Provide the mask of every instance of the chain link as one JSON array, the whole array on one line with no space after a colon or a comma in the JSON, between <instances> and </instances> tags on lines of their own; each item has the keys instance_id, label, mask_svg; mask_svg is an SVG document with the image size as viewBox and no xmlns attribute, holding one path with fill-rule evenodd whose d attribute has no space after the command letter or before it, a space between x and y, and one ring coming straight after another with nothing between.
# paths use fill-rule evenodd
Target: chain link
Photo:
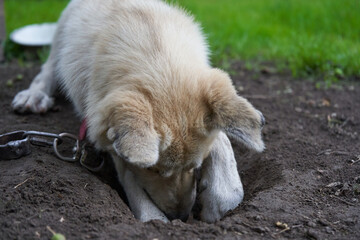
<instances>
[{"instance_id":1,"label":"chain link","mask_svg":"<svg viewBox=\"0 0 360 240\"><path fill-rule=\"evenodd\" d=\"M61 133L60 135L59 133L59 138L55 138L53 142L53 147L54 151L58 158L59 158L64 161L70 162L74 162L80 159L80 144L78 139L75 135L67 133ZM73 140L75 140L75 144L73 148L73 156L71 157L66 157L60 154L58 150L58 145L61 144L61 140L64 140L64 138L69 138Z\"/></svg>"},{"instance_id":2,"label":"chain link","mask_svg":"<svg viewBox=\"0 0 360 240\"><path fill-rule=\"evenodd\" d=\"M29 143L38 146L42 146L53 147L54 152L56 156L60 159L64 161L70 162L74 162L79 161L82 166L93 172L96 172L100 171L104 163L104 158L100 156L101 160L101 164L97 167L93 167L86 165L85 160L88 155L89 146L85 142L81 147L80 140L75 135L68 133L63 133L57 134L45 132L35 131L18 131L9 133L0 135L0 153L0 158L7 159L15 159L30 154ZM58 146L69 140L74 142L72 150L72 155L66 156L60 153Z\"/></svg>"},{"instance_id":3,"label":"chain link","mask_svg":"<svg viewBox=\"0 0 360 240\"><path fill-rule=\"evenodd\" d=\"M24 137L30 136L30 143L34 145L41 146L52 146L55 153L58 158L64 161L70 162L74 162L78 160L80 156L79 157L80 149L80 144L78 139L75 135L68 133L63 133L57 134L45 132L33 131L27 131L24 133ZM75 143L73 150L74 153L71 157L67 156L63 156L58 150L58 146L63 143L65 138L68 138L76 142ZM51 141L49 141L43 138L51 139ZM38 137L43 137L41 138Z\"/></svg>"}]
</instances>

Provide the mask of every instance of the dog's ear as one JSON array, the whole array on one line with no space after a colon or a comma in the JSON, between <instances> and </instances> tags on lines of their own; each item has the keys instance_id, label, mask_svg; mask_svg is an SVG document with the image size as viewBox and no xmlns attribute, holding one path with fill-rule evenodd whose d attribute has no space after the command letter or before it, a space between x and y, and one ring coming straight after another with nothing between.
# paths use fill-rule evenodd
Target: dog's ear
<instances>
[{"instance_id":1,"label":"dog's ear","mask_svg":"<svg viewBox=\"0 0 360 240\"><path fill-rule=\"evenodd\" d=\"M261 112L257 110L244 98L237 95L235 89L229 76L224 72L218 69L212 69L207 76L207 80L211 84L205 84L208 86L204 93L205 99L207 106L208 112L204 119L205 119L205 125L213 129L219 129L225 132L230 137L244 144L248 148L260 152L264 150L264 144L261 135L261 130L265 122L265 120Z\"/></svg>"},{"instance_id":2,"label":"dog's ear","mask_svg":"<svg viewBox=\"0 0 360 240\"><path fill-rule=\"evenodd\" d=\"M109 120L110 127L107 132L107 139L112 142L112 148L115 150L116 154L124 160L139 167L143 168L152 166L157 163L159 156L159 148L160 140L159 136L155 130L154 127L152 115L152 108L149 102L141 96L135 94L127 95L123 94L117 103L112 112L109 116L111 116Z\"/></svg>"},{"instance_id":3,"label":"dog's ear","mask_svg":"<svg viewBox=\"0 0 360 240\"><path fill-rule=\"evenodd\" d=\"M142 129L122 129L116 133L113 145L113 147L119 157L128 162L137 166L144 168L149 167L155 165L158 160L159 156L159 138L156 132L152 129L146 129L145 127Z\"/></svg>"}]
</instances>

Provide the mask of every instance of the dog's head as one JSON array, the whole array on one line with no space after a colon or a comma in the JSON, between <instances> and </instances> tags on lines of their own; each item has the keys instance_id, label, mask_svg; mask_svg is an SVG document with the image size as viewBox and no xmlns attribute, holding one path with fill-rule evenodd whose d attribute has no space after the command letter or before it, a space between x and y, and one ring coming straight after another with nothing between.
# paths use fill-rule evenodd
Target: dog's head
<instances>
[{"instance_id":1,"label":"dog's head","mask_svg":"<svg viewBox=\"0 0 360 240\"><path fill-rule=\"evenodd\" d=\"M196 183L194 175L194 169L199 168L211 150L211 146L219 131L223 131L230 137L242 143L248 148L260 152L265 148L261 136L261 130L265 122L263 115L257 110L245 99L237 95L229 76L220 70L214 69L204 73L197 79L190 78L173 85L160 85L154 88L138 86L120 94L111 96L111 100L114 104L108 115L110 128L107 133L107 137L112 143L112 148L127 164L144 190L152 200L170 219L179 218L186 218L194 204L196 191Z\"/></svg>"}]
</instances>

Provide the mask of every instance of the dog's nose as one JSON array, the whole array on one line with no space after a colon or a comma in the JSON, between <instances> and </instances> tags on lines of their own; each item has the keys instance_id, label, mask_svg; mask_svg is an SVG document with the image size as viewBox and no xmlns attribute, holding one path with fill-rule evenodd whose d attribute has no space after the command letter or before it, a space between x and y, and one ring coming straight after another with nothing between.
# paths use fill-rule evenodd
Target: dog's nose
<instances>
[{"instance_id":1,"label":"dog's nose","mask_svg":"<svg viewBox=\"0 0 360 240\"><path fill-rule=\"evenodd\" d=\"M260 125L261 123L261 128L264 127L265 123L266 122L264 117L262 113L261 112L257 110L257 111L260 116L261 120Z\"/></svg>"}]
</instances>

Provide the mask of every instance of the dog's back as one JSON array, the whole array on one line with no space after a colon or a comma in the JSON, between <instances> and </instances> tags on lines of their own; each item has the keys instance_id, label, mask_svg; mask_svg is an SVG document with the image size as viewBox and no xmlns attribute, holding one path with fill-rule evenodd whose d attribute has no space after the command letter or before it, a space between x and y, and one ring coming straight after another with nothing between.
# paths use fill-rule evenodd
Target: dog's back
<instances>
[{"instance_id":1,"label":"dog's back","mask_svg":"<svg viewBox=\"0 0 360 240\"><path fill-rule=\"evenodd\" d=\"M208 61L208 49L199 27L190 16L183 11L157 0L73 0L62 14L49 58L33 81L29 88L18 93L13 102L13 106L16 111L45 112L53 106L52 96L57 82L54 72L82 118L86 117L88 128L88 138L97 148L110 153L135 216L143 221L158 219L164 220L178 218L185 219L191 210L195 200L196 188L194 169L198 169L206 162L202 171L201 185L204 190L201 198L203 202L202 219L211 222L218 220L227 210L232 209L242 200L242 186L236 168L236 164L230 143L225 133L242 143L250 149L261 151L265 148L261 136L261 130L265 122L264 117L245 99L238 96L230 78L225 72L210 67Z\"/></svg>"},{"instance_id":2,"label":"dog's back","mask_svg":"<svg viewBox=\"0 0 360 240\"><path fill-rule=\"evenodd\" d=\"M124 0L108 1L86 0L74 0L69 5L59 21L59 31L54 43L54 48L60 52L54 53L57 57L57 70L60 79L66 91L74 103L77 110L81 115L85 114L84 110L93 101L97 101L103 98L107 92L106 86L113 87L117 85L135 85L135 81L128 83L123 77L146 75L148 78L141 77L139 84L144 86L150 84L142 81L151 81L152 89L163 89L168 85L176 86L177 84L170 81L182 80L187 78L174 78L175 74L186 73L190 74L189 69L195 71L199 68L208 66L208 50L199 26L193 23L192 18L180 9L168 6L161 1L153 0L132 1ZM98 100L92 97L95 90ZM87 97L91 91L92 100ZM90 80L94 82L89 85Z\"/></svg>"}]
</instances>

